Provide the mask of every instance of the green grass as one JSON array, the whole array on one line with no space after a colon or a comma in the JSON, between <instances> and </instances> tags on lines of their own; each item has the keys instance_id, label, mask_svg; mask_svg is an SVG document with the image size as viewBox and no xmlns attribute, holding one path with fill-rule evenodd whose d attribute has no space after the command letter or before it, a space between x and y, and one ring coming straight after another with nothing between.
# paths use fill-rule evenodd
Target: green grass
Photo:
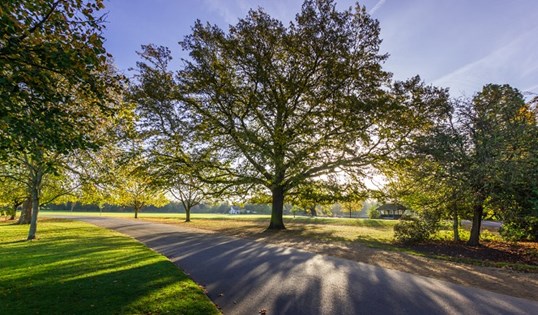
<instances>
[{"instance_id":1,"label":"green grass","mask_svg":"<svg viewBox=\"0 0 538 315\"><path fill-rule=\"evenodd\" d=\"M33 241L24 241L29 227L4 223L0 223L0 314L218 314L219 312L200 287L163 256L156 253L135 240L118 233L96 227L86 223L49 219L40 221L38 229L38 239Z\"/></svg>"},{"instance_id":2,"label":"green grass","mask_svg":"<svg viewBox=\"0 0 538 315\"><path fill-rule=\"evenodd\" d=\"M284 221L287 228L287 232L290 237L294 236L307 237L312 240L326 241L362 242L375 246L390 245L393 240L393 228L397 220L375 220L370 219L319 217L296 216L286 215ZM241 236L258 234L266 228L270 221L270 215L258 214L239 215L219 214L193 213L191 217L192 222L188 223L188 226ZM185 218L185 213L140 213L138 218L165 223L181 223ZM49 215L104 216L133 218L133 213L105 213L91 212L45 211L41 214Z\"/></svg>"},{"instance_id":3,"label":"green grass","mask_svg":"<svg viewBox=\"0 0 538 315\"><path fill-rule=\"evenodd\" d=\"M399 221L395 220L385 220L349 218L317 217L284 215L285 223L319 224L330 225L362 226L369 227L392 227ZM191 219L194 220L200 219L209 220L247 221L258 222L265 222L269 223L270 214L255 214L235 215L225 214L203 213L191 213ZM63 215L86 216L95 216L118 217L133 218L135 213L127 212L80 212L40 210L40 214L45 215ZM185 219L185 213L146 213L142 211L139 214L139 218L161 218L183 220Z\"/></svg>"}]
</instances>

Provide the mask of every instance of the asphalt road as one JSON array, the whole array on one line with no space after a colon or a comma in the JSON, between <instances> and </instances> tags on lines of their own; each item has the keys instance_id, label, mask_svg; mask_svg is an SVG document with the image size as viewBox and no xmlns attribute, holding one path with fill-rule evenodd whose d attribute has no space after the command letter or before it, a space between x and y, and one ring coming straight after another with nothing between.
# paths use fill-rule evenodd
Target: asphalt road
<instances>
[{"instance_id":1,"label":"asphalt road","mask_svg":"<svg viewBox=\"0 0 538 315\"><path fill-rule=\"evenodd\" d=\"M538 302L503 295L476 288L466 287L430 278L423 277L370 265L278 246L168 225L127 219L94 217L78 217L77 219L115 230L133 237L166 256L201 285L205 286L211 299L222 308L224 314L258 314L264 308L267 314L309 314L513 314L538 314Z\"/></svg>"}]
</instances>

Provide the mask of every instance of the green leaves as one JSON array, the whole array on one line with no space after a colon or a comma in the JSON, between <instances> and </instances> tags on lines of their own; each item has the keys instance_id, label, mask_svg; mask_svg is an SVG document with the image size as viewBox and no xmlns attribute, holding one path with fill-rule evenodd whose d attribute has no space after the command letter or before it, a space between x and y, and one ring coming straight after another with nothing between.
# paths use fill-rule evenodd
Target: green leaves
<instances>
[{"instance_id":1,"label":"green leaves","mask_svg":"<svg viewBox=\"0 0 538 315\"><path fill-rule=\"evenodd\" d=\"M37 149L66 153L78 148L96 147L98 142L90 136L99 124L98 120L113 116L117 105L110 94L119 90L118 77L110 69L101 34L103 23L98 11L103 6L101 0L89 1L72 0L51 2L45 1L10 0L2 2L0 13L0 23L2 30L0 34L0 101L5 105L0 112L0 123L3 127L0 131L0 154L7 155L22 151L30 153Z\"/></svg>"}]
</instances>

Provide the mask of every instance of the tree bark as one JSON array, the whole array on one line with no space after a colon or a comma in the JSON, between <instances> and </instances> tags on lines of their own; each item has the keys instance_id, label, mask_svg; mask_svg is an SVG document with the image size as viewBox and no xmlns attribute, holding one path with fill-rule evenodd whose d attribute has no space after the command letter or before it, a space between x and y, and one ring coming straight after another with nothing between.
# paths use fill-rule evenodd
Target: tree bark
<instances>
[{"instance_id":1,"label":"tree bark","mask_svg":"<svg viewBox=\"0 0 538 315\"><path fill-rule=\"evenodd\" d=\"M284 188L281 186L277 186L272 189L272 204L271 221L268 230L281 230L285 229L283 221L283 217L284 195Z\"/></svg>"},{"instance_id":2,"label":"tree bark","mask_svg":"<svg viewBox=\"0 0 538 315\"><path fill-rule=\"evenodd\" d=\"M191 222L190 215L191 208L189 207L187 207L185 208L186 216L185 222Z\"/></svg>"},{"instance_id":3,"label":"tree bark","mask_svg":"<svg viewBox=\"0 0 538 315\"><path fill-rule=\"evenodd\" d=\"M460 241L459 232L459 221L458 212L456 207L454 207L453 210L453 232L454 236L453 237L454 241L458 242Z\"/></svg>"},{"instance_id":4,"label":"tree bark","mask_svg":"<svg viewBox=\"0 0 538 315\"><path fill-rule=\"evenodd\" d=\"M32 202L30 197L28 197L23 203L21 211L21 214L18 221L18 224L30 224L31 218L32 206Z\"/></svg>"},{"instance_id":5,"label":"tree bark","mask_svg":"<svg viewBox=\"0 0 538 315\"><path fill-rule=\"evenodd\" d=\"M135 213L134 218L137 219L138 218L138 214L139 210L136 206L134 209Z\"/></svg>"},{"instance_id":6,"label":"tree bark","mask_svg":"<svg viewBox=\"0 0 538 315\"><path fill-rule=\"evenodd\" d=\"M15 220L17 209L21 204L20 202L15 202L17 203L14 203L10 213L9 212L10 217L9 220Z\"/></svg>"},{"instance_id":7,"label":"tree bark","mask_svg":"<svg viewBox=\"0 0 538 315\"><path fill-rule=\"evenodd\" d=\"M469 241L466 243L470 246L479 246L480 244L480 233L481 223L483 212L483 202L478 202L480 203L475 204L473 208L473 218L471 232Z\"/></svg>"},{"instance_id":8,"label":"tree bark","mask_svg":"<svg viewBox=\"0 0 538 315\"><path fill-rule=\"evenodd\" d=\"M312 217L316 217L317 215L316 207L314 204L310 209L311 215Z\"/></svg>"},{"instance_id":9,"label":"tree bark","mask_svg":"<svg viewBox=\"0 0 538 315\"><path fill-rule=\"evenodd\" d=\"M34 178L32 182L31 192L32 204L32 212L29 232L27 240L32 240L36 238L37 224L40 200L40 193L42 177L42 174L40 170L37 170Z\"/></svg>"}]
</instances>

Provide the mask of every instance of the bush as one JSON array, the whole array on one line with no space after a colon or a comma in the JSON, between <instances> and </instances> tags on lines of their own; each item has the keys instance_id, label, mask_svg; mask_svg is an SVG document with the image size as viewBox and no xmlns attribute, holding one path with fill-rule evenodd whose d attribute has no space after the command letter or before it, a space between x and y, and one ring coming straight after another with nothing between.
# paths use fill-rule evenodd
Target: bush
<instances>
[{"instance_id":1,"label":"bush","mask_svg":"<svg viewBox=\"0 0 538 315\"><path fill-rule=\"evenodd\" d=\"M420 220L416 219L408 219L404 220L400 220L394 227L394 238L398 241L404 243L416 243L424 241L429 238L429 234L424 224L422 224Z\"/></svg>"},{"instance_id":2,"label":"bush","mask_svg":"<svg viewBox=\"0 0 538 315\"><path fill-rule=\"evenodd\" d=\"M380 217L380 213L377 209L376 207L373 207L368 210L368 215L369 219L379 219Z\"/></svg>"},{"instance_id":3,"label":"bush","mask_svg":"<svg viewBox=\"0 0 538 315\"><path fill-rule=\"evenodd\" d=\"M407 243L417 243L425 241L431 238L432 234L436 233L440 227L440 218L438 214L434 212L425 212L415 217L406 217L400 220L394 227L394 237L398 242Z\"/></svg>"},{"instance_id":4,"label":"bush","mask_svg":"<svg viewBox=\"0 0 538 315\"><path fill-rule=\"evenodd\" d=\"M530 216L520 217L509 221L505 221L499 231L500 235L506 240L513 241L538 241L538 217Z\"/></svg>"}]
</instances>

